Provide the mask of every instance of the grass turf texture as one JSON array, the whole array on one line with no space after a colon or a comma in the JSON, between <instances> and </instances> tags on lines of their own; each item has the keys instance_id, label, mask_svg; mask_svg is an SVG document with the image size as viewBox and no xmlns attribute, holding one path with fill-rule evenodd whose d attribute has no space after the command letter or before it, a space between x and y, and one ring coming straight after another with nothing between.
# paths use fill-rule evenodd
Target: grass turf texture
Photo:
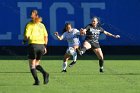
<instances>
[{"instance_id":1,"label":"grass turf texture","mask_svg":"<svg viewBox=\"0 0 140 93\"><path fill-rule=\"evenodd\" d=\"M37 86L33 86L33 79L30 72L29 73L28 62L27 60L17 60L18 58L16 60L12 59L13 60L5 60L7 59L0 60L0 93L140 93L140 66L139 68L140 61L138 60L105 60L105 72L103 73L99 73L98 62L99 61L95 59L93 60L78 60L76 65L75 65L71 68L67 68L67 73L61 73L62 64L62 60L47 60L47 57L46 59L41 61L41 65L50 73L50 80L48 85L44 85L42 84L43 80L41 73L38 72L38 75L41 82L41 85ZM61 58L63 57L58 57ZM70 60L69 63L71 62Z\"/></svg>"}]
</instances>

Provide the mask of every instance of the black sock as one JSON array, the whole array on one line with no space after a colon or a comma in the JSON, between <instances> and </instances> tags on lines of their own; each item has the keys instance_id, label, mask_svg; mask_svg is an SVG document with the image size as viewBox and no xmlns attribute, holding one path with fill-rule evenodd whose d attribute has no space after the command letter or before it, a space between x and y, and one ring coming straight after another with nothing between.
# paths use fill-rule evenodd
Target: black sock
<instances>
[{"instance_id":1,"label":"black sock","mask_svg":"<svg viewBox=\"0 0 140 93\"><path fill-rule=\"evenodd\" d=\"M48 73L43 69L41 65L37 65L36 68L36 69L42 73L44 80L44 84L47 84L48 83L49 73Z\"/></svg>"},{"instance_id":2,"label":"black sock","mask_svg":"<svg viewBox=\"0 0 140 93\"><path fill-rule=\"evenodd\" d=\"M37 75L36 69L32 69L30 70L35 81L36 82L38 82L39 81Z\"/></svg>"},{"instance_id":3,"label":"black sock","mask_svg":"<svg viewBox=\"0 0 140 93\"><path fill-rule=\"evenodd\" d=\"M87 49L84 47L80 50L83 51L83 55L85 53Z\"/></svg>"},{"instance_id":4,"label":"black sock","mask_svg":"<svg viewBox=\"0 0 140 93\"><path fill-rule=\"evenodd\" d=\"M36 69L42 73L42 74L46 74L47 72L43 69L41 65L38 65L37 64Z\"/></svg>"},{"instance_id":5,"label":"black sock","mask_svg":"<svg viewBox=\"0 0 140 93\"><path fill-rule=\"evenodd\" d=\"M105 60L100 59L99 62L99 66L102 67L103 67L104 61Z\"/></svg>"}]
</instances>

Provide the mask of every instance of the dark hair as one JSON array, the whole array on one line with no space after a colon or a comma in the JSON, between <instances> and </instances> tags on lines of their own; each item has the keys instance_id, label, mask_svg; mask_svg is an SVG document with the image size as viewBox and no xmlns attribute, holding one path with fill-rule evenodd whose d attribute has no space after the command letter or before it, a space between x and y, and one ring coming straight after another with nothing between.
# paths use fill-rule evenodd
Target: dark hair
<instances>
[{"instance_id":1,"label":"dark hair","mask_svg":"<svg viewBox=\"0 0 140 93\"><path fill-rule=\"evenodd\" d=\"M71 23L66 23L63 30L63 33L67 31L67 29L66 29L68 25L71 25Z\"/></svg>"},{"instance_id":2,"label":"dark hair","mask_svg":"<svg viewBox=\"0 0 140 93\"><path fill-rule=\"evenodd\" d=\"M97 26L101 26L101 22L99 17L95 16L92 18L92 20L96 18L98 22Z\"/></svg>"}]
</instances>

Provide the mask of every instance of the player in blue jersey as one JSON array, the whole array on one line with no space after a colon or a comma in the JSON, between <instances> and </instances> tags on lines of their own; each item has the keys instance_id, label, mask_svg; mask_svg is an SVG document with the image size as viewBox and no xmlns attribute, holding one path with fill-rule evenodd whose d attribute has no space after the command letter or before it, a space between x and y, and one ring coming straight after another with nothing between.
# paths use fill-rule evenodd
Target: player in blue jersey
<instances>
[{"instance_id":1,"label":"player in blue jersey","mask_svg":"<svg viewBox=\"0 0 140 93\"><path fill-rule=\"evenodd\" d=\"M99 36L102 32L103 33L108 36L110 36L116 38L120 38L120 36L118 35L114 35L106 31L100 26L99 25L99 19L97 17L93 17L91 24L87 25L85 28L80 30L80 33L86 36L85 41L84 40L83 46L80 50L78 49L80 55L84 54L86 50L90 49L90 48L94 51L97 56L99 60L99 64L100 68L99 71L102 72L103 72L103 67L104 59L102 51L100 47L100 45L98 39L99 41Z\"/></svg>"},{"instance_id":2,"label":"player in blue jersey","mask_svg":"<svg viewBox=\"0 0 140 93\"><path fill-rule=\"evenodd\" d=\"M66 23L64 29L63 33L64 32L60 37L58 33L59 32L55 32L54 34L58 39L59 40L67 40L68 44L68 47L64 56L63 64L63 68L62 72L66 72L67 64L67 62L72 55L73 59L73 63L72 61L69 65L69 67L72 67L76 62L77 58L77 54L76 49L78 49L80 44L80 42L78 36L80 35L80 31L74 28L73 29L71 23Z\"/></svg>"}]
</instances>

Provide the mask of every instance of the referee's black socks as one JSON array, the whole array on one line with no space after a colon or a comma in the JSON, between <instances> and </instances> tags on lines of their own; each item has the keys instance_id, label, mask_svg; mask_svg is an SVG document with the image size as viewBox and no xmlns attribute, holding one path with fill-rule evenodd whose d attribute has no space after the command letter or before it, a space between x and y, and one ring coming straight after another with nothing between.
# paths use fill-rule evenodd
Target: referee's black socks
<instances>
[{"instance_id":1,"label":"referee's black socks","mask_svg":"<svg viewBox=\"0 0 140 93\"><path fill-rule=\"evenodd\" d=\"M42 74L46 74L46 72L41 65L37 65L36 68L36 69L42 73Z\"/></svg>"},{"instance_id":2,"label":"referee's black socks","mask_svg":"<svg viewBox=\"0 0 140 93\"><path fill-rule=\"evenodd\" d=\"M44 84L47 84L49 81L49 73L48 73L43 69L41 65L37 65L36 68L36 69L42 73L43 74Z\"/></svg>"},{"instance_id":3,"label":"referee's black socks","mask_svg":"<svg viewBox=\"0 0 140 93\"><path fill-rule=\"evenodd\" d=\"M39 81L37 75L36 69L30 69L30 70L35 81L35 83L39 83Z\"/></svg>"}]
</instances>

